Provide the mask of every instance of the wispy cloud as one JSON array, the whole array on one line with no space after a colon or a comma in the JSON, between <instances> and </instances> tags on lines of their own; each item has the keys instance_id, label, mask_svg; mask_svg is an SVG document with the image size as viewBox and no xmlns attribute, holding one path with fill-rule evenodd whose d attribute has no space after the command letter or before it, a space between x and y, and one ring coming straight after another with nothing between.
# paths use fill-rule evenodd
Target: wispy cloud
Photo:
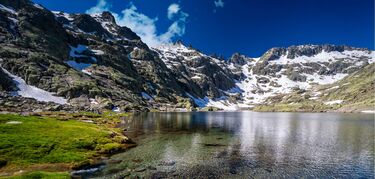
<instances>
[{"instance_id":1,"label":"wispy cloud","mask_svg":"<svg viewBox=\"0 0 375 179\"><path fill-rule=\"evenodd\" d=\"M180 10L180 8L178 4L175 3L171 4L168 8L168 17L171 21L173 17L173 16L179 12Z\"/></svg>"},{"instance_id":2,"label":"wispy cloud","mask_svg":"<svg viewBox=\"0 0 375 179\"><path fill-rule=\"evenodd\" d=\"M128 27L140 36L143 42L152 47L154 47L166 43L171 43L174 37L181 36L185 33L186 18L189 17L187 13L183 12L178 4L174 3L169 6L167 10L168 15L168 19L175 21L169 26L167 31L163 33L158 33L157 28L155 24L158 19L158 17L152 18L140 12L134 4L130 3L128 8L122 10L120 14L110 11L110 5L106 0L98 0L98 4L85 12L90 14L99 13L105 11L109 11L115 16L116 21L119 25Z\"/></svg>"},{"instance_id":3,"label":"wispy cloud","mask_svg":"<svg viewBox=\"0 0 375 179\"><path fill-rule=\"evenodd\" d=\"M224 6L224 1L222 0L217 0L219 1L214 1L214 3L216 8L220 7L223 8Z\"/></svg>"}]
</instances>

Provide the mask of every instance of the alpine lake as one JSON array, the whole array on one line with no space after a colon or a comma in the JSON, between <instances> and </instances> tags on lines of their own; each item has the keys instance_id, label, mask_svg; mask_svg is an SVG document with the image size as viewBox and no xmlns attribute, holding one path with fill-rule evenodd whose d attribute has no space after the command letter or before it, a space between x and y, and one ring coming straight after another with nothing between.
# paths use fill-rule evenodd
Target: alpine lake
<instances>
[{"instance_id":1,"label":"alpine lake","mask_svg":"<svg viewBox=\"0 0 375 179\"><path fill-rule=\"evenodd\" d=\"M374 114L354 113L264 113L247 111L249 112L179 112L143 113L128 117L124 117L119 127L123 128L125 134L134 140L138 145L122 153L117 154L107 159L104 165L90 172L78 171L85 178L374 178Z\"/></svg>"}]
</instances>

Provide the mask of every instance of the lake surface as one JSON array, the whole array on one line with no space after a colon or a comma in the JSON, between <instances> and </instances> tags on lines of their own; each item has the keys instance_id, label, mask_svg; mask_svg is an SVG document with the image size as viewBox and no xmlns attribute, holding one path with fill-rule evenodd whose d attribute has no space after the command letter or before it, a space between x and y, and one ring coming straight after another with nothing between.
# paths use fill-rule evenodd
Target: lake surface
<instances>
[{"instance_id":1,"label":"lake surface","mask_svg":"<svg viewBox=\"0 0 375 179\"><path fill-rule=\"evenodd\" d=\"M316 113L268 113L246 112L203 112L181 113L147 113L125 118L121 126L126 129L126 134L137 142L138 146L127 151L113 156L108 160L105 168L91 177L102 178L136 177L153 178L289 178L374 178L374 114Z\"/></svg>"}]
</instances>

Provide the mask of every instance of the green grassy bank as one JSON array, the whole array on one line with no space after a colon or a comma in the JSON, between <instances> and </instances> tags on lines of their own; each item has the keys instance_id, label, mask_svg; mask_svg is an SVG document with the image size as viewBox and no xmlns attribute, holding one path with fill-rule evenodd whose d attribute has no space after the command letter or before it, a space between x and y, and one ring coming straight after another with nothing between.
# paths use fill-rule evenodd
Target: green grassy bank
<instances>
[{"instance_id":1,"label":"green grassy bank","mask_svg":"<svg viewBox=\"0 0 375 179\"><path fill-rule=\"evenodd\" d=\"M123 136L118 129L113 127L112 119L108 116L104 117L97 115L82 114L78 115L49 114L44 116L23 116L11 114L0 114L0 177L13 176L16 178L28 177L29 178L62 178L69 176L67 172L72 169L95 163L97 158L123 150L130 146L127 137ZM47 172L61 172L59 173L45 173ZM93 118L89 121L85 118ZM45 171L43 172L35 172L37 171Z\"/></svg>"}]
</instances>

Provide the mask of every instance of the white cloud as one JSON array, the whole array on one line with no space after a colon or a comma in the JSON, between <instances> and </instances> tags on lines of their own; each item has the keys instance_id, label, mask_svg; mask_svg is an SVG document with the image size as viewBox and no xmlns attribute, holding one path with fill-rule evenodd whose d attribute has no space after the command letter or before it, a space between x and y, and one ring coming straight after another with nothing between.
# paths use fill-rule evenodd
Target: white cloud
<instances>
[{"instance_id":1,"label":"white cloud","mask_svg":"<svg viewBox=\"0 0 375 179\"><path fill-rule=\"evenodd\" d=\"M219 1L214 1L215 7L224 7L224 1L222 0L217 0Z\"/></svg>"},{"instance_id":2,"label":"white cloud","mask_svg":"<svg viewBox=\"0 0 375 179\"><path fill-rule=\"evenodd\" d=\"M157 29L155 23L158 19L156 18L151 18L137 11L138 9L132 4L129 9L124 9L121 16L117 15L118 16L115 16L117 23L122 26L126 26L130 28L133 31L138 34L145 43L151 46L155 46L159 44L160 43L157 34Z\"/></svg>"},{"instance_id":3,"label":"white cloud","mask_svg":"<svg viewBox=\"0 0 375 179\"><path fill-rule=\"evenodd\" d=\"M174 37L181 36L185 33L185 25L188 14L182 11L179 5L174 3L168 7L168 19L172 20L173 16L177 19L171 24L166 32L158 34L157 29L155 24L158 19L157 17L151 18L146 15L139 12L136 6L131 2L129 8L122 10L120 14L115 13L110 11L110 10L110 6L106 0L98 0L97 6L93 7L85 12L91 14L96 13L100 13L104 11L109 11L112 13L115 18L117 23L121 26L125 26L129 28L140 36L143 42L152 47L154 47L166 43L171 43Z\"/></svg>"},{"instance_id":4,"label":"white cloud","mask_svg":"<svg viewBox=\"0 0 375 179\"><path fill-rule=\"evenodd\" d=\"M87 10L86 13L91 14L100 13L104 11L109 11L110 5L105 1L107 0L98 0L98 1L97 5Z\"/></svg>"},{"instance_id":5,"label":"white cloud","mask_svg":"<svg viewBox=\"0 0 375 179\"><path fill-rule=\"evenodd\" d=\"M168 17L171 21L173 17L173 16L179 12L180 10L180 8L178 4L175 3L171 4L168 8Z\"/></svg>"}]
</instances>

